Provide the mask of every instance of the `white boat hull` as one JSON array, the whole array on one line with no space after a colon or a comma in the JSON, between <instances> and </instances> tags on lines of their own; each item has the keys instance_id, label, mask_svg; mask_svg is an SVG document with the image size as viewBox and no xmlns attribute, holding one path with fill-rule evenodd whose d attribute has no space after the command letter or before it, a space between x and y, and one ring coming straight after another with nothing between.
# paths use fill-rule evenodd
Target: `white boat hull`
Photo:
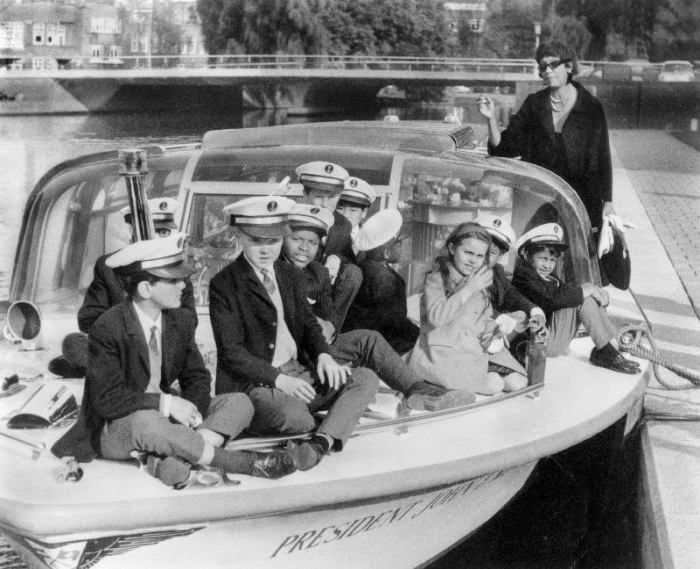
<instances>
[{"instance_id":1,"label":"white boat hull","mask_svg":"<svg viewBox=\"0 0 700 569\"><path fill-rule=\"evenodd\" d=\"M99 569L120 569L131 567L190 569L198 558L209 569L238 567L255 568L285 568L326 569L331 558L335 569L380 566L396 568L412 568L426 563L454 545L489 519L509 501L525 483L537 461L430 490L322 509L255 518L251 517L169 528L153 528L146 531L76 538L61 543L48 543L11 535L13 544L30 566L70 569L92 566L99 560Z\"/></svg>"}]
</instances>

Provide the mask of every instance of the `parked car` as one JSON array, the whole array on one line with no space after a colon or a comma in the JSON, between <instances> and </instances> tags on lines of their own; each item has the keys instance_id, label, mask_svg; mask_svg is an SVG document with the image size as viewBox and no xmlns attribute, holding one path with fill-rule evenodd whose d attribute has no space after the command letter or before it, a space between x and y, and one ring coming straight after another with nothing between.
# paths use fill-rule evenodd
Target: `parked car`
<instances>
[{"instance_id":1,"label":"parked car","mask_svg":"<svg viewBox=\"0 0 700 569\"><path fill-rule=\"evenodd\" d=\"M663 63L662 69L658 77L658 80L664 82L690 82L695 81L695 76L692 64L688 61L677 61L667 61Z\"/></svg>"},{"instance_id":2,"label":"parked car","mask_svg":"<svg viewBox=\"0 0 700 569\"><path fill-rule=\"evenodd\" d=\"M651 64L648 59L635 58L637 59L629 59L624 62L630 69L631 73L631 81L642 81L644 74L644 69L652 65Z\"/></svg>"}]
</instances>

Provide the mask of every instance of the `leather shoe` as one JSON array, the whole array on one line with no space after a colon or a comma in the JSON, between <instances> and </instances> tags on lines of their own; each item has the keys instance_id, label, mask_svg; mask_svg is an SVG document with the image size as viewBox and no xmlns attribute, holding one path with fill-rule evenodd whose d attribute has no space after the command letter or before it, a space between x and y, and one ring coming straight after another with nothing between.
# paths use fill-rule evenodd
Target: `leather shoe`
<instances>
[{"instance_id":1,"label":"leather shoe","mask_svg":"<svg viewBox=\"0 0 700 569\"><path fill-rule=\"evenodd\" d=\"M280 449L276 449L269 452L263 452L251 451L254 456L251 475L271 479L277 479L292 473L298 470L292 455L286 450Z\"/></svg>"},{"instance_id":2,"label":"leather shoe","mask_svg":"<svg viewBox=\"0 0 700 569\"><path fill-rule=\"evenodd\" d=\"M626 359L622 354L618 352L613 356L605 354L603 351L594 348L591 353L590 358L590 362L594 365L622 373L631 374L639 373L641 370L637 363Z\"/></svg>"},{"instance_id":3,"label":"leather shoe","mask_svg":"<svg viewBox=\"0 0 700 569\"><path fill-rule=\"evenodd\" d=\"M322 459L325 453L321 444L313 441L304 441L298 442L290 440L287 445L287 450L291 455L297 468L301 471L306 471L317 465Z\"/></svg>"},{"instance_id":4,"label":"leather shoe","mask_svg":"<svg viewBox=\"0 0 700 569\"><path fill-rule=\"evenodd\" d=\"M412 409L416 410L439 411L456 407L468 405L474 402L476 398L475 395L470 392L462 390L447 389L443 387L430 384L424 381L420 381L412 385L407 397L407 405Z\"/></svg>"}]
</instances>

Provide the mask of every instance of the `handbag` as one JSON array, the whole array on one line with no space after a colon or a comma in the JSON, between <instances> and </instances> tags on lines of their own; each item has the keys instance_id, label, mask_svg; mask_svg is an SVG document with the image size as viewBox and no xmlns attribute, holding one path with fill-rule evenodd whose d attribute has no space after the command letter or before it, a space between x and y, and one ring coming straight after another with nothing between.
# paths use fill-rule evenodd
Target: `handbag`
<instances>
[{"instance_id":1,"label":"handbag","mask_svg":"<svg viewBox=\"0 0 700 569\"><path fill-rule=\"evenodd\" d=\"M599 264L601 271L601 278L604 285L609 283L622 290L627 290L630 284L631 274L631 264L628 246L620 225L624 226L633 227L619 219L611 221L610 216L603 220L598 250Z\"/></svg>"}]
</instances>

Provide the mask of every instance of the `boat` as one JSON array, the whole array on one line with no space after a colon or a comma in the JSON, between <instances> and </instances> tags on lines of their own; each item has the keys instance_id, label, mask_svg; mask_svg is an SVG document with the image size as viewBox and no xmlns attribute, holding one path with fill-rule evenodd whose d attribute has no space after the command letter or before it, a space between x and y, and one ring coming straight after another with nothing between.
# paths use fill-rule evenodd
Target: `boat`
<instances>
[{"instance_id":1,"label":"boat","mask_svg":"<svg viewBox=\"0 0 700 569\"><path fill-rule=\"evenodd\" d=\"M212 375L216 367L216 352L208 317L208 281L240 252L221 209L247 196L281 194L298 200L303 193L293 174L297 165L317 159L338 163L373 186L378 196L372 209L397 208L403 216L406 236L397 268L407 282L410 314L417 319L418 298L424 272L451 228L486 212L503 215L519 234L543 207L555 210L571 244L565 278L600 282L589 221L578 197L564 181L544 169L516 160L490 157L462 146L473 135L469 128L440 123L342 121L207 132L198 144L144 147L148 167L121 175L118 150L79 157L54 167L41 178L27 200L4 316L0 361L6 389L0 402L0 532L27 566L56 569L147 567L175 569L195 566L263 568L411 568L426 565L472 533L505 506L522 488L539 460L581 443L613 425L623 424L627 433L638 420L647 374L626 375L591 366L587 358L593 343L587 336L576 337L567 355L547 360L522 391L480 398L470 405L437 412L409 410L400 395L382 388L343 452L331 455L312 470L273 480L203 471L182 489L169 488L142 470L138 457L130 461L95 460L85 465L54 457L48 449L69 427L76 413L45 417L44 427L13 429L10 423L46 394L80 402L84 380L55 378L48 370L48 360L60 354L62 337L77 329L76 316L98 256L125 246L130 238L119 212L130 200L132 181L148 196L179 199L178 225L189 237L188 258L198 268L192 279L199 318L196 338ZM621 319L641 318L632 297L619 292L611 302ZM262 448L281 443L279 439L246 437L235 442L236 448Z\"/></svg>"}]
</instances>

